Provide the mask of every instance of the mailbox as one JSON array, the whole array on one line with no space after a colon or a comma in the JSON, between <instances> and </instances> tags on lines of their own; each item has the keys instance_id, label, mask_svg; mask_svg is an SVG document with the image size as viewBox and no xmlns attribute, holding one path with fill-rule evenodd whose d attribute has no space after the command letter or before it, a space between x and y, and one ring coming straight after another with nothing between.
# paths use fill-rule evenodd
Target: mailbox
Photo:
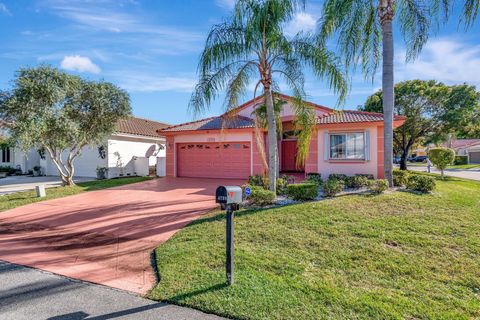
<instances>
[{"instance_id":1,"label":"mailbox","mask_svg":"<svg viewBox=\"0 0 480 320\"><path fill-rule=\"evenodd\" d=\"M242 188L237 186L219 186L216 190L216 203L220 204L222 210L226 210L226 270L227 282L229 285L233 284L234 280L233 276L234 264L234 211L239 209L239 205L241 204L243 199L242 194Z\"/></svg>"},{"instance_id":2,"label":"mailbox","mask_svg":"<svg viewBox=\"0 0 480 320\"><path fill-rule=\"evenodd\" d=\"M241 204L243 200L242 195L242 191L241 187L235 186L219 186L216 190L216 203L219 203L221 205L222 209L224 209L229 205L233 205L233 207L237 207Z\"/></svg>"}]
</instances>

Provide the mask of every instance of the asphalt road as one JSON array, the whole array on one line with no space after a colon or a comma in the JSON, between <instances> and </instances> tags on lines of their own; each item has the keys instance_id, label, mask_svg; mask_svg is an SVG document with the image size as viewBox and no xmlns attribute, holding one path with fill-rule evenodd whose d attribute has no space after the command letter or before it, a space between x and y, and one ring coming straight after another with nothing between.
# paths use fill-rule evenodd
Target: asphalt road
<instances>
[{"instance_id":1,"label":"asphalt road","mask_svg":"<svg viewBox=\"0 0 480 320\"><path fill-rule=\"evenodd\" d=\"M151 301L126 292L102 286L74 280L42 271L13 264L0 260L0 320L42 319L57 320L76 320L93 319L97 320L116 319L159 319L163 320L178 319L218 320L222 318L197 311L192 309Z\"/></svg>"}]
</instances>

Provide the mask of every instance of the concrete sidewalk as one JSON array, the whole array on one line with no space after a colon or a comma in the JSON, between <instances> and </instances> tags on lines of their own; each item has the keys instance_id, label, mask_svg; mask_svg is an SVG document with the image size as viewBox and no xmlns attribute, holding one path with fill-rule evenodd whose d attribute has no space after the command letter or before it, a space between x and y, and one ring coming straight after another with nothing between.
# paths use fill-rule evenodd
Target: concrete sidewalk
<instances>
[{"instance_id":1,"label":"concrete sidewalk","mask_svg":"<svg viewBox=\"0 0 480 320\"><path fill-rule=\"evenodd\" d=\"M0 195L8 194L18 192L32 190L38 185L45 185L46 188L57 187L62 185L61 178L54 176L42 176L38 177L26 176L7 176L7 177L0 179ZM79 177L74 178L75 183L96 180L93 178Z\"/></svg>"},{"instance_id":2,"label":"concrete sidewalk","mask_svg":"<svg viewBox=\"0 0 480 320\"><path fill-rule=\"evenodd\" d=\"M444 172L445 176L448 176L461 178L480 181L480 170L478 169L467 169L463 170L459 169L445 169ZM427 172L427 168L426 167L422 167L408 166L408 170L420 172ZM431 173L437 174L441 174L440 170L435 169L437 168L432 167L431 169Z\"/></svg>"},{"instance_id":3,"label":"concrete sidewalk","mask_svg":"<svg viewBox=\"0 0 480 320\"><path fill-rule=\"evenodd\" d=\"M148 300L126 292L98 285L83 282L55 275L42 271L8 263L0 260L0 320L21 320L25 319L76 320L88 319L92 320L121 319L203 319L207 320L224 319L213 315L206 314L196 310Z\"/></svg>"}]
</instances>

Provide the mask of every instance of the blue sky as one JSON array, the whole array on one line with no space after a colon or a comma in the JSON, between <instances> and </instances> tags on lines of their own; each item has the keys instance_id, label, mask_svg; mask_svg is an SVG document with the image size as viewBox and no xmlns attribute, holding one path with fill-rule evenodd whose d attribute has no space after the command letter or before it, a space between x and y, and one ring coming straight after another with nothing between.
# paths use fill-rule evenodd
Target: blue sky
<instances>
[{"instance_id":1,"label":"blue sky","mask_svg":"<svg viewBox=\"0 0 480 320\"><path fill-rule=\"evenodd\" d=\"M227 16L233 5L234 0L32 0L0 0L0 89L8 89L17 68L47 63L90 79L102 79L119 85L130 93L134 115L171 123L176 123L193 120L193 116L187 109L189 98L196 81L196 70L199 55L210 27ZM421 79L435 79L451 84L466 82L480 86L480 22L468 32L459 29L456 22L451 22L429 41L419 58L413 63L405 64L404 48L400 34L396 33L396 80ZM374 83L364 80L360 73L352 76L352 88L344 108L351 109L364 102L367 96L380 88L380 77L377 76ZM302 30L309 31L315 27L315 21L320 17L321 1L309 0L306 12L299 13L287 29L291 33ZM306 86L311 101L328 106L335 107L337 99L323 82L308 76ZM204 116L222 113L222 99L219 99ZM245 101L252 97L250 92Z\"/></svg>"}]
</instances>

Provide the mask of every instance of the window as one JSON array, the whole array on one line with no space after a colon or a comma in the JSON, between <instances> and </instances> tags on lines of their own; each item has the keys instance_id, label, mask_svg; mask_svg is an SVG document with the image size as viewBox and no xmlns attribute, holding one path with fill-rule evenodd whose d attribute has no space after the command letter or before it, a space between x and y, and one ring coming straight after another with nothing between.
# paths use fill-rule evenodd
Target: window
<instances>
[{"instance_id":1,"label":"window","mask_svg":"<svg viewBox=\"0 0 480 320\"><path fill-rule=\"evenodd\" d=\"M346 133L344 134L330 134L330 151L329 158L332 159L361 160L365 160L365 137L364 133Z\"/></svg>"},{"instance_id":2,"label":"window","mask_svg":"<svg viewBox=\"0 0 480 320\"><path fill-rule=\"evenodd\" d=\"M9 147L6 147L2 148L2 162L5 163L9 163L10 161L10 149Z\"/></svg>"}]
</instances>

